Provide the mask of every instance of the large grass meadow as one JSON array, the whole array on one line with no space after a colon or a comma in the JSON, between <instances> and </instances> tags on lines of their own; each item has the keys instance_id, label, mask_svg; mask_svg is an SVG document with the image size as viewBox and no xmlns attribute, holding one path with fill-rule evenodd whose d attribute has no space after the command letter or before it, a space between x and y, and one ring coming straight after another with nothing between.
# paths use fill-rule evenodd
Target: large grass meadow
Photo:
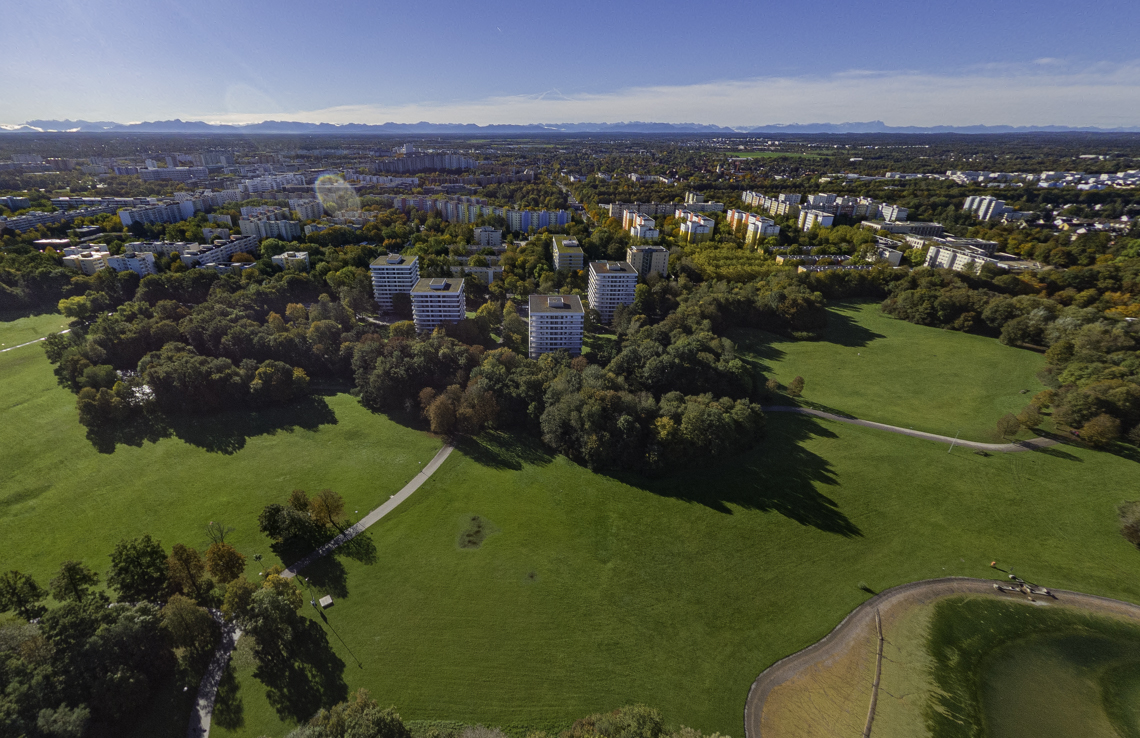
<instances>
[{"instance_id":1,"label":"large grass meadow","mask_svg":"<svg viewBox=\"0 0 1140 738\"><path fill-rule=\"evenodd\" d=\"M827 329L821 341L794 341L759 330L740 330L731 334L743 356L752 360L760 371L786 385L797 375L805 378L804 401L810 405L884 423L978 441L992 441L997 419L1007 413L1017 413L1043 388L1035 374L1046 366L1042 354L1006 346L991 338L915 325L884 315L876 302L850 302L833 304Z\"/></svg>"},{"instance_id":2,"label":"large grass meadow","mask_svg":"<svg viewBox=\"0 0 1140 738\"><path fill-rule=\"evenodd\" d=\"M995 557L1041 584L1140 601L1140 554L1118 534L1116 504L1140 497L1140 467L1126 457L1071 447L988 457L899 435L806 417L772 414L764 446L720 466L657 480L598 474L547 453L535 439L493 433L463 444L410 499L366 533L361 545L303 571L302 583L336 600L321 617L305 606L324 635L309 664L275 680L272 691L258 678L246 645L238 649L211 732L216 736L282 736L314 705L362 686L410 720L443 720L557 730L586 714L637 701L659 707L669 722L741 737L744 702L751 682L767 665L821 638L874 589L944 575L988 576ZM215 519L237 527L232 540L246 554L272 552L255 527L258 510L295 489L334 488L346 497L349 512L374 507L403 485L439 448L439 441L365 410L348 394L333 394L272 414L236 413L179 425L154 438L88 439L76 421L73 395L56 385L41 348L32 346L0 355L0 567L27 570L43 582L64 558L81 558L101 571L116 540L148 531L165 542L203 545L205 523ZM890 387L855 407L811 394L830 378L843 386L847 346L834 342L748 346L767 366L806 376L809 399L873 419L902 424L920 407L907 395L921 384L897 375L943 373L942 351L971 349L958 335L876 318L868 307L846 306L854 339L889 346L901 335L932 351L901 366L906 347L896 348ZM184 700L170 694L138 735L184 735ZM486 536L478 548L463 544L475 516ZM990 426L989 400L972 405Z\"/></svg>"}]
</instances>

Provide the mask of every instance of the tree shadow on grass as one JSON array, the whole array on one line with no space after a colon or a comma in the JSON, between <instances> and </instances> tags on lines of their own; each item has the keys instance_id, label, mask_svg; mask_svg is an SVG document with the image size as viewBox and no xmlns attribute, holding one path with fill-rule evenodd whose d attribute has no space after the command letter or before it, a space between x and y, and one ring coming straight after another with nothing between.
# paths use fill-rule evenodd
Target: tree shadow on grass
<instances>
[{"instance_id":1,"label":"tree shadow on grass","mask_svg":"<svg viewBox=\"0 0 1140 738\"><path fill-rule=\"evenodd\" d=\"M228 663L219 683L212 718L212 722L228 730L236 730L244 727L244 707L240 693L240 685L237 679L232 663Z\"/></svg>"},{"instance_id":2,"label":"tree shadow on grass","mask_svg":"<svg viewBox=\"0 0 1140 738\"><path fill-rule=\"evenodd\" d=\"M537 436L520 432L485 431L475 438L461 438L455 444L457 449L467 457L482 465L497 469L519 471L526 465L547 465L552 461L555 455Z\"/></svg>"},{"instance_id":3,"label":"tree shadow on grass","mask_svg":"<svg viewBox=\"0 0 1140 738\"><path fill-rule=\"evenodd\" d=\"M813 437L838 438L835 434L809 416L785 414L775 420L769 415L767 434L757 449L705 469L685 471L660 480L648 480L638 475L627 474L613 475L617 479L660 495L699 504L726 514L733 514L733 507L764 512L775 512L806 526L846 537L862 537L862 532L839 508L837 503L818 489L821 485L837 486L839 482L831 465L826 459L805 449L803 443Z\"/></svg>"},{"instance_id":4,"label":"tree shadow on grass","mask_svg":"<svg viewBox=\"0 0 1140 738\"><path fill-rule=\"evenodd\" d=\"M308 396L285 405L255 410L242 409L201 416L150 414L134 417L123 423L88 429L87 438L100 453L112 454L120 444L139 448L145 443L155 443L164 438L174 437L213 453L232 454L244 448L249 438L299 430L316 431L323 425L333 425L339 422L323 396Z\"/></svg>"},{"instance_id":5,"label":"tree shadow on grass","mask_svg":"<svg viewBox=\"0 0 1140 738\"><path fill-rule=\"evenodd\" d=\"M865 303L841 303L832 305L828 312L828 324L822 341L848 347L865 347L875 340L887 337L857 323L854 318L842 309L851 308Z\"/></svg>"},{"instance_id":6,"label":"tree shadow on grass","mask_svg":"<svg viewBox=\"0 0 1140 738\"><path fill-rule=\"evenodd\" d=\"M291 720L298 723L306 721L320 709L329 707L348 698L348 688L343 677L346 663L338 657L329 644L328 636L318 623L302 617L290 642L287 658L268 664L259 664L253 675L267 687L267 698L281 719Z\"/></svg>"}]
</instances>

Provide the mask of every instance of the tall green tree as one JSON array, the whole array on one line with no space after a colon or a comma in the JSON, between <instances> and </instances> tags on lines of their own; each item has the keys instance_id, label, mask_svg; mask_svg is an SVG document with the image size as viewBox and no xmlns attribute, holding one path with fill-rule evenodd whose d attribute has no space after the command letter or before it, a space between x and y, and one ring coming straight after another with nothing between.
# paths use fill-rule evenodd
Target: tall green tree
<instances>
[{"instance_id":1,"label":"tall green tree","mask_svg":"<svg viewBox=\"0 0 1140 738\"><path fill-rule=\"evenodd\" d=\"M91 588L98 584L99 576L92 570L81 562L74 560L64 561L58 573L49 582L49 588L53 597L61 602L70 600L80 602L84 600Z\"/></svg>"},{"instance_id":2,"label":"tall green tree","mask_svg":"<svg viewBox=\"0 0 1140 738\"><path fill-rule=\"evenodd\" d=\"M16 570L0 573L0 612L14 612L25 619L30 620L41 615L45 611L41 604L47 593L36 583L32 577Z\"/></svg>"},{"instance_id":3,"label":"tall green tree","mask_svg":"<svg viewBox=\"0 0 1140 738\"><path fill-rule=\"evenodd\" d=\"M117 591L121 602L153 601L158 603L164 599L170 584L167 556L159 541L155 540L147 533L137 539L121 539L110 556L112 564L107 576L107 583Z\"/></svg>"}]
</instances>

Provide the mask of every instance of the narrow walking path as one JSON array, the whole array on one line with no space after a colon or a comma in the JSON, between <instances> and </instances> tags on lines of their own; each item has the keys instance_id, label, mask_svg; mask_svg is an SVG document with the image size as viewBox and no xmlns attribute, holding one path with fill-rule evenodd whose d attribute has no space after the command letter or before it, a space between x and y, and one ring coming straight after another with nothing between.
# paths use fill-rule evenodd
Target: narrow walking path
<instances>
[{"instance_id":1,"label":"narrow walking path","mask_svg":"<svg viewBox=\"0 0 1140 738\"><path fill-rule=\"evenodd\" d=\"M208 668L199 686L196 705L192 712L186 738L205 738L209 735L213 711L219 686L232 652L243 631L235 624L226 622L219 611L211 610L211 614L222 627L222 637Z\"/></svg>"},{"instance_id":2,"label":"narrow walking path","mask_svg":"<svg viewBox=\"0 0 1140 738\"><path fill-rule=\"evenodd\" d=\"M788 406L763 406L763 412L781 412L813 416L834 421L882 430L921 439L945 443L981 451L1005 453L1019 452L1049 447L1058 444L1055 440L1040 437L1017 442L996 444L964 440L946 436L844 416L808 408Z\"/></svg>"},{"instance_id":3,"label":"narrow walking path","mask_svg":"<svg viewBox=\"0 0 1140 738\"><path fill-rule=\"evenodd\" d=\"M22 344L1 349L0 348L0 353L5 352L32 345L36 343L44 341L48 337L44 336ZM70 332L70 328L59 332L57 334L65 334Z\"/></svg>"},{"instance_id":4,"label":"narrow walking path","mask_svg":"<svg viewBox=\"0 0 1140 738\"><path fill-rule=\"evenodd\" d=\"M746 738L762 738L762 720L765 703L769 695L775 688L799 675L803 670L843 654L873 621L892 608L927 603L939 598L960 594L978 594L999 597L1017 597L1013 594L996 592L994 585L1003 581L961 577L948 577L905 584L881 592L857 607L833 630L818 642L775 663L758 676L748 694L744 714ZM1129 617L1140 621L1140 605L1123 601L1070 591L1050 590L1057 604L1080 607L1094 612Z\"/></svg>"},{"instance_id":5,"label":"narrow walking path","mask_svg":"<svg viewBox=\"0 0 1140 738\"><path fill-rule=\"evenodd\" d=\"M437 453L411 481L379 507L370 512L335 538L295 563L284 571L281 576L291 578L307 565L331 552L352 539L380 520L415 492L449 456L454 447L447 443Z\"/></svg>"}]
</instances>

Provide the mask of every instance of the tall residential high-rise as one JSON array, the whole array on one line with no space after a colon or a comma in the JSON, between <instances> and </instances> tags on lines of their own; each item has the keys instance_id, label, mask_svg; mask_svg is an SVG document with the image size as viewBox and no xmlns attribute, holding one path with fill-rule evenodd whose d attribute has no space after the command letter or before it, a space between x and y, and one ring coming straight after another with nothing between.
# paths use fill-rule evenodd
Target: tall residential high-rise
<instances>
[{"instance_id":1,"label":"tall residential high-rise","mask_svg":"<svg viewBox=\"0 0 1140 738\"><path fill-rule=\"evenodd\" d=\"M389 312L393 309L392 296L396 294L410 294L419 279L418 256L405 257L399 254L388 254L373 261L370 266L375 300L382 311Z\"/></svg>"},{"instance_id":2,"label":"tall residential high-rise","mask_svg":"<svg viewBox=\"0 0 1140 738\"><path fill-rule=\"evenodd\" d=\"M604 323L612 322L614 312L618 305L631 305L634 299L638 276L632 265L627 262L598 261L589 263L588 299L590 306L598 311Z\"/></svg>"},{"instance_id":3,"label":"tall residential high-rise","mask_svg":"<svg viewBox=\"0 0 1140 738\"><path fill-rule=\"evenodd\" d=\"M585 266L584 253L577 240L571 237L557 235L553 236L553 264L556 271L582 270Z\"/></svg>"},{"instance_id":4,"label":"tall residential high-rise","mask_svg":"<svg viewBox=\"0 0 1140 738\"><path fill-rule=\"evenodd\" d=\"M411 297L414 320L417 332L428 332L445 323L456 323L465 318L464 280L460 278L422 278L416 283L411 292Z\"/></svg>"},{"instance_id":5,"label":"tall residential high-rise","mask_svg":"<svg viewBox=\"0 0 1140 738\"><path fill-rule=\"evenodd\" d=\"M558 350L567 350L572 356L581 354L584 329L584 310L580 297L573 295L530 295L529 300L529 337L528 348L529 358L536 359L542 354Z\"/></svg>"}]
</instances>

